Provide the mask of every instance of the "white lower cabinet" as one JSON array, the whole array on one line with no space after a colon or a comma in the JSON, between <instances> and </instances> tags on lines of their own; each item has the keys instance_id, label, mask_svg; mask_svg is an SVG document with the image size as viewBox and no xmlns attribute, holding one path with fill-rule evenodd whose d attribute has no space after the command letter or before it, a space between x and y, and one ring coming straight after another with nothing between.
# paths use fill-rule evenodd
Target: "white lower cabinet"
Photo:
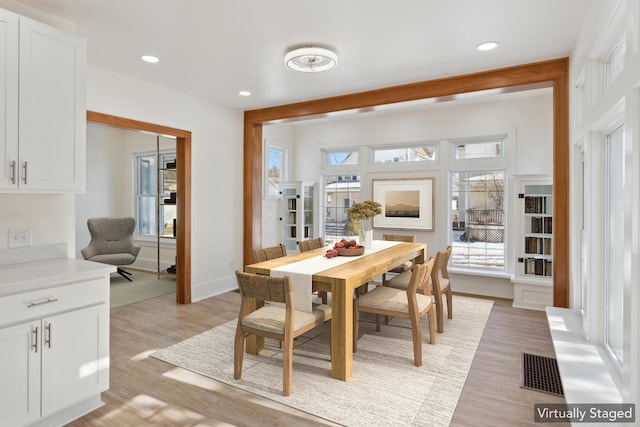
<instances>
[{"instance_id":1,"label":"white lower cabinet","mask_svg":"<svg viewBox=\"0 0 640 427\"><path fill-rule=\"evenodd\" d=\"M63 286L49 290L15 295L1 299L0 309L6 309L0 316L0 426L20 426L33 424L50 425L62 425L102 404L99 400L100 394L109 388L109 310L107 301L95 301L102 299L105 293L102 288L106 287L108 296L108 278L103 279ZM30 313L30 309L41 315L36 319L5 327L1 326L17 318L4 317ZM64 411L75 406L80 406L68 413Z\"/></svg>"},{"instance_id":2,"label":"white lower cabinet","mask_svg":"<svg viewBox=\"0 0 640 427\"><path fill-rule=\"evenodd\" d=\"M19 426L28 424L40 418L40 408L41 346L39 336L41 329L41 321L36 321L0 329L0 347L3 351L0 355L0 376L4 383L0 389L0 426ZM39 348L35 348L36 342Z\"/></svg>"}]
</instances>

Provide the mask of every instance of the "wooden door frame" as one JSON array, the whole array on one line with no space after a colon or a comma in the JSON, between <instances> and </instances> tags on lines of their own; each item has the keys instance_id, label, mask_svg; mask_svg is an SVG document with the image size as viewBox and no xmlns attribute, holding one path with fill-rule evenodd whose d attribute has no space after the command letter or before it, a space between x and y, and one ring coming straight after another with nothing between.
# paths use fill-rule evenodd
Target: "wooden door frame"
<instances>
[{"instance_id":1,"label":"wooden door frame","mask_svg":"<svg viewBox=\"0 0 640 427\"><path fill-rule=\"evenodd\" d=\"M177 185L177 192L178 196L176 205L177 215L176 246L177 267L176 282L176 302L180 304L191 304L191 132L150 123L110 115L91 111L87 111L87 121L126 129L176 137Z\"/></svg>"},{"instance_id":2,"label":"wooden door frame","mask_svg":"<svg viewBox=\"0 0 640 427\"><path fill-rule=\"evenodd\" d=\"M478 91L549 82L553 85L553 198L554 229L553 250L554 257L553 270L553 296L554 306L569 307L569 189L570 162L569 155L569 96L568 81L569 62L568 57L492 70L396 86L362 92L259 109L244 111L244 167L243 256L245 265L251 263L252 251L261 247L262 239L262 153L262 124L274 121L306 118L335 111L354 110L380 105L453 95Z\"/></svg>"}]
</instances>

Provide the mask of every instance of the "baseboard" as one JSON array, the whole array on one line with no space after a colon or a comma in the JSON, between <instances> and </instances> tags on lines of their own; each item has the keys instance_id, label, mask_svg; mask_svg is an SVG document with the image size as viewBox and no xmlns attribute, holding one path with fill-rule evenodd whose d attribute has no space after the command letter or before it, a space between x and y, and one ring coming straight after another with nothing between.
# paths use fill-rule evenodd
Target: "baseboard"
<instances>
[{"instance_id":1,"label":"baseboard","mask_svg":"<svg viewBox=\"0 0 640 427\"><path fill-rule=\"evenodd\" d=\"M193 302L221 294L238 288L235 274L231 275L215 281L201 284L192 284L191 298Z\"/></svg>"}]
</instances>

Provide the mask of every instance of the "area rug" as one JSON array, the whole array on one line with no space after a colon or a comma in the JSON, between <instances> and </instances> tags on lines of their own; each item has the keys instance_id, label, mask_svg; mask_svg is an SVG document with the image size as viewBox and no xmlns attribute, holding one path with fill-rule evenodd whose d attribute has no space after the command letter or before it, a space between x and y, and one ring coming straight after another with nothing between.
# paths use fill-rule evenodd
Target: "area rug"
<instances>
[{"instance_id":1,"label":"area rug","mask_svg":"<svg viewBox=\"0 0 640 427\"><path fill-rule=\"evenodd\" d=\"M436 345L429 344L427 319L423 318L423 366L414 366L410 323L404 319L393 318L388 325L383 325L381 332L376 332L373 316L361 322L357 353L353 354L353 376L348 382L330 378L329 341L328 328L323 326L296 340L293 361L292 396L282 397L282 354L276 341L267 340L264 352L259 356L245 354L242 377L239 381L233 379L233 350L236 321L232 321L151 354L156 358L345 426L445 426L449 425L494 301L455 295L453 304L454 310L453 320L445 318L444 333L436 335Z\"/></svg>"}]
</instances>

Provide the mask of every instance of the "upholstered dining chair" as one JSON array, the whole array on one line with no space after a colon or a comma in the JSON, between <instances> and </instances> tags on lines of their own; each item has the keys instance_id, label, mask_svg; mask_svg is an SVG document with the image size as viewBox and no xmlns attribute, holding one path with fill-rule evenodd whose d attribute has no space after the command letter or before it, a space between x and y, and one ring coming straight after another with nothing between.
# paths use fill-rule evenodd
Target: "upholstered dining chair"
<instances>
[{"instance_id":1,"label":"upholstered dining chair","mask_svg":"<svg viewBox=\"0 0 640 427\"><path fill-rule=\"evenodd\" d=\"M404 242L415 243L416 239L416 235L409 235L387 234L383 234L382 239L386 241L393 241ZM407 261L401 265L388 271L391 273L398 274L411 270L413 266L414 262L412 261ZM388 273L384 273L382 279L383 277L383 286L388 279L387 274Z\"/></svg>"},{"instance_id":2,"label":"upholstered dining chair","mask_svg":"<svg viewBox=\"0 0 640 427\"><path fill-rule=\"evenodd\" d=\"M275 339L283 343L283 396L291 395L292 378L293 339L325 322L330 322L332 315L331 307L323 304L313 305L313 312L296 311L294 307L294 300L291 282L289 276L281 277L274 277L247 273L237 270L236 275L241 297L241 304L236 331L234 347L234 379L241 379L245 341L246 336L251 334ZM267 305L252 311L254 300L284 303L284 307L273 305Z\"/></svg>"},{"instance_id":3,"label":"upholstered dining chair","mask_svg":"<svg viewBox=\"0 0 640 427\"><path fill-rule=\"evenodd\" d=\"M87 224L91 237L89 245L80 251L86 261L87 260L117 266L117 273L129 281L133 281L128 277L132 274L120 267L134 263L140 250L140 246L136 245L133 239L133 235L136 224L135 218L131 217L94 217L87 220Z\"/></svg>"},{"instance_id":4,"label":"upholstered dining chair","mask_svg":"<svg viewBox=\"0 0 640 427\"><path fill-rule=\"evenodd\" d=\"M427 288L421 288L419 287L417 291L421 293L425 293L425 289L428 289L433 298L436 307L437 319L437 331L442 334L444 330L444 309L443 296L446 297L448 318L451 319L453 311L452 290L448 272L447 266L451 253L451 246L448 246L445 250L437 252L435 259L434 266L431 273ZM401 274L386 282L384 286L400 289L407 289L410 279L410 272L406 272Z\"/></svg>"},{"instance_id":5,"label":"upholstered dining chair","mask_svg":"<svg viewBox=\"0 0 640 427\"><path fill-rule=\"evenodd\" d=\"M279 244L279 245L271 247L264 248L253 251L253 263L261 262L281 257L287 256L286 248L283 244Z\"/></svg>"},{"instance_id":6,"label":"upholstered dining chair","mask_svg":"<svg viewBox=\"0 0 640 427\"><path fill-rule=\"evenodd\" d=\"M416 264L412 270L408 288L404 290L381 286L376 288L354 300L353 317L353 352L357 351L360 312L374 313L376 317L376 330L381 331L381 316L390 316L410 319L412 331L414 356L414 363L417 367L422 365L422 334L421 317L428 314L430 343L434 345L436 341L436 322L433 302L428 287L428 280L434 265L434 260L432 256L425 264ZM428 291L424 294L415 292L420 285Z\"/></svg>"}]
</instances>

